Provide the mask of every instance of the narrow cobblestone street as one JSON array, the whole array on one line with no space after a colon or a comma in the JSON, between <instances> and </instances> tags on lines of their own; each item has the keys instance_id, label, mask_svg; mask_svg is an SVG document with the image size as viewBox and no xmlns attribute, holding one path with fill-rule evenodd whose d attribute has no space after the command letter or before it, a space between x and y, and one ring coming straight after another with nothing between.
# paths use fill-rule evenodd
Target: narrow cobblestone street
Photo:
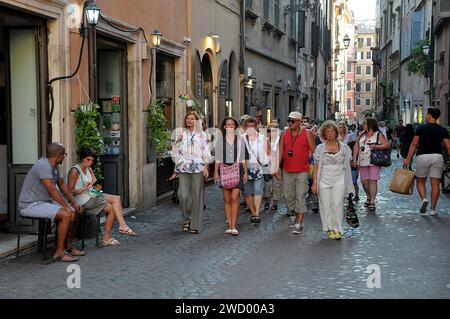
<instances>
[{"instance_id":1,"label":"narrow cobblestone street","mask_svg":"<svg viewBox=\"0 0 450 319\"><path fill-rule=\"evenodd\" d=\"M116 225L113 235L123 243L119 247L97 249L92 240L88 242L87 255L77 263L81 268L81 289L68 289L66 283L69 274L64 263L42 264L37 257L25 256L0 263L0 298L184 298L188 299L205 298L389 298L450 298L450 195L442 194L438 207L441 213L438 217L421 216L418 210L420 201L416 189L412 196L395 195L389 191L389 182L395 168L401 166L396 157L393 166L383 170L375 213L369 213L362 207L365 195L358 204L360 227L354 230L347 227L342 241L328 240L322 232L319 214L309 212L304 219L305 231L300 235L292 234L283 204L277 213L263 212L260 226L251 224L247 213L240 213L239 224L240 236L234 237L224 234L225 224L221 192L213 186L207 187L206 198L207 208L204 219L204 228L197 236L181 232L181 214L171 201L147 211L142 211L127 217L127 223L141 235L135 239L118 235ZM381 270L381 288L368 288L367 279L371 272L367 270L370 265L378 265Z\"/></svg>"}]
</instances>

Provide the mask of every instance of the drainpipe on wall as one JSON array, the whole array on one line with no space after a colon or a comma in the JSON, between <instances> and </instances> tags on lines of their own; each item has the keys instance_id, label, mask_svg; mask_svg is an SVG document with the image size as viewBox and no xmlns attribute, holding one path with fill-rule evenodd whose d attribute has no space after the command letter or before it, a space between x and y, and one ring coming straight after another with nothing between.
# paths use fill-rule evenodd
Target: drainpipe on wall
<instances>
[{"instance_id":1,"label":"drainpipe on wall","mask_svg":"<svg viewBox=\"0 0 450 319\"><path fill-rule=\"evenodd\" d=\"M403 5L403 1L405 0L401 0L399 15L400 17L399 28L400 26L399 39L399 76L398 80L399 98L399 107L397 113L398 111L398 120L402 119L401 108L402 108L403 100L402 92L401 87L401 83L402 75L401 71L402 57L402 40L403 36L402 36L403 16L403 10L402 12Z\"/></svg>"},{"instance_id":2,"label":"drainpipe on wall","mask_svg":"<svg viewBox=\"0 0 450 319\"><path fill-rule=\"evenodd\" d=\"M241 16L240 23L240 55L239 68L240 74L245 74L245 0L241 0L240 11Z\"/></svg>"}]
</instances>

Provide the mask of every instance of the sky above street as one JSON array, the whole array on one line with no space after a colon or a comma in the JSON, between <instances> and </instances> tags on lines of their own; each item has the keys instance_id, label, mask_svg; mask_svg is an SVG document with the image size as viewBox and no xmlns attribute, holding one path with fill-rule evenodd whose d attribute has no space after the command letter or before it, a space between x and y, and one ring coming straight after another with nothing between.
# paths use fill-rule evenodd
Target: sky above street
<instances>
[{"instance_id":1,"label":"sky above street","mask_svg":"<svg viewBox=\"0 0 450 319\"><path fill-rule=\"evenodd\" d=\"M354 14L355 18L355 20L359 21L362 20L375 20L376 16L376 0L349 0L348 2L350 7Z\"/></svg>"}]
</instances>

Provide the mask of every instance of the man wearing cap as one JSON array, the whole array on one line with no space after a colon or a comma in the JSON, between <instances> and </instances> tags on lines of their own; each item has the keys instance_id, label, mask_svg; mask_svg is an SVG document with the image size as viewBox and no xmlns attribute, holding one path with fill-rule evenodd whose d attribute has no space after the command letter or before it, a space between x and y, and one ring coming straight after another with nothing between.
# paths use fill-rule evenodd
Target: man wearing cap
<instances>
[{"instance_id":1,"label":"man wearing cap","mask_svg":"<svg viewBox=\"0 0 450 319\"><path fill-rule=\"evenodd\" d=\"M308 130L302 127L302 115L298 112L291 112L288 117L288 129L282 134L279 146L279 165L283 160L283 188L286 204L291 214L291 219L293 222L293 234L300 234L303 229L303 214L307 211L306 202L306 197L308 190L309 164L308 162L310 152L314 153L316 146L312 133ZM281 175L279 169L276 174L279 179Z\"/></svg>"}]
</instances>

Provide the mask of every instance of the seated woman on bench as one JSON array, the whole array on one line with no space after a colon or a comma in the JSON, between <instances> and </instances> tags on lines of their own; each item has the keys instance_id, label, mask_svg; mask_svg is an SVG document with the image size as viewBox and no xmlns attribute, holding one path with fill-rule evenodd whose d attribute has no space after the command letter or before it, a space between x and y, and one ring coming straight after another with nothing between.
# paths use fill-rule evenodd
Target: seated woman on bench
<instances>
[{"instance_id":1,"label":"seated woman on bench","mask_svg":"<svg viewBox=\"0 0 450 319\"><path fill-rule=\"evenodd\" d=\"M110 233L115 216L119 223L119 232L131 236L136 236L136 233L127 226L123 217L121 200L119 196L110 195L102 193L99 186L94 186L97 180L91 167L96 158L96 153L91 147L83 147L79 152L80 163L76 165L69 171L68 182L69 188L74 195L76 201L84 207L90 214L97 214L103 210L108 214L112 211L111 220L107 220L105 227L105 237L103 243L105 245L117 245L121 243L110 237Z\"/></svg>"}]
</instances>

